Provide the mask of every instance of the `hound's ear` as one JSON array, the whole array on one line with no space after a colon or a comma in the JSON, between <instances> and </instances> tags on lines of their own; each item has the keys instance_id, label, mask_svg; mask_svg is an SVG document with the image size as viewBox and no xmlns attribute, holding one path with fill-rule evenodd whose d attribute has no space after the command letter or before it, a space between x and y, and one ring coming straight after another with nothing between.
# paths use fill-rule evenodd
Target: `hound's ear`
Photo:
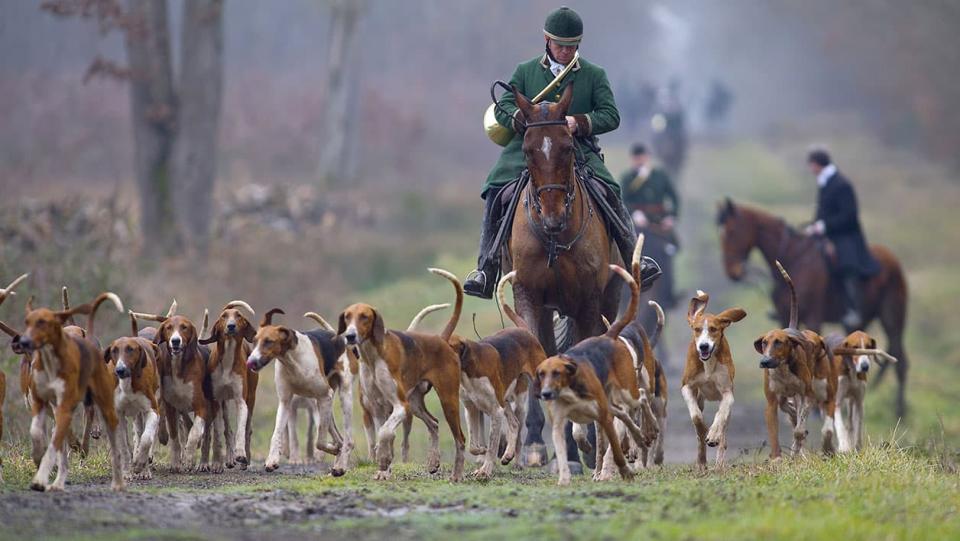
<instances>
[{"instance_id":1,"label":"hound's ear","mask_svg":"<svg viewBox=\"0 0 960 541\"><path fill-rule=\"evenodd\" d=\"M709 300L709 295L701 290L698 290L696 295L690 300L687 317L689 326L692 326L697 317L705 310Z\"/></svg>"},{"instance_id":2,"label":"hound's ear","mask_svg":"<svg viewBox=\"0 0 960 541\"><path fill-rule=\"evenodd\" d=\"M869 342L868 349L877 349L877 344L875 339L871 337Z\"/></svg>"},{"instance_id":3,"label":"hound's ear","mask_svg":"<svg viewBox=\"0 0 960 541\"><path fill-rule=\"evenodd\" d=\"M378 345L382 344L384 340L385 336L385 325L382 317L378 311L374 310L374 316L373 335L374 343Z\"/></svg>"},{"instance_id":4,"label":"hound's ear","mask_svg":"<svg viewBox=\"0 0 960 541\"><path fill-rule=\"evenodd\" d=\"M530 118L531 109L533 105L529 99L521 93L516 86L511 85L516 104L524 118Z\"/></svg>"},{"instance_id":5,"label":"hound's ear","mask_svg":"<svg viewBox=\"0 0 960 541\"><path fill-rule=\"evenodd\" d=\"M565 116L569 110L572 103L573 95L573 84L567 84L562 94L559 102L557 103L557 107L560 113L560 116Z\"/></svg>"},{"instance_id":6,"label":"hound's ear","mask_svg":"<svg viewBox=\"0 0 960 541\"><path fill-rule=\"evenodd\" d=\"M163 336L163 324L157 330L153 339L153 344L157 346L161 345L164 341Z\"/></svg>"},{"instance_id":7,"label":"hound's ear","mask_svg":"<svg viewBox=\"0 0 960 541\"><path fill-rule=\"evenodd\" d=\"M565 368L568 374L568 376L572 377L577 373L578 367L576 363L569 361L565 363Z\"/></svg>"},{"instance_id":8,"label":"hound's ear","mask_svg":"<svg viewBox=\"0 0 960 541\"><path fill-rule=\"evenodd\" d=\"M139 378L147 362L145 350L140 346L140 352L137 361L131 371L133 376Z\"/></svg>"},{"instance_id":9,"label":"hound's ear","mask_svg":"<svg viewBox=\"0 0 960 541\"><path fill-rule=\"evenodd\" d=\"M285 333L285 337L284 341L286 346L291 350L296 348L297 344L297 338L296 333L292 330L286 327L281 327L281 331Z\"/></svg>"},{"instance_id":10,"label":"hound's ear","mask_svg":"<svg viewBox=\"0 0 960 541\"><path fill-rule=\"evenodd\" d=\"M243 318L243 330L242 335L245 340L251 343L254 343L256 338L256 331L251 323L245 318Z\"/></svg>"},{"instance_id":11,"label":"hound's ear","mask_svg":"<svg viewBox=\"0 0 960 541\"><path fill-rule=\"evenodd\" d=\"M209 337L205 339L200 339L198 343L205 345L216 342L216 343L220 343L222 341L224 334L224 324L222 318L217 318L217 319L212 328Z\"/></svg>"},{"instance_id":12,"label":"hound's ear","mask_svg":"<svg viewBox=\"0 0 960 541\"><path fill-rule=\"evenodd\" d=\"M346 321L345 312L340 312L338 319L338 327L337 334L342 335L346 330Z\"/></svg>"},{"instance_id":13,"label":"hound's ear","mask_svg":"<svg viewBox=\"0 0 960 541\"><path fill-rule=\"evenodd\" d=\"M107 347L103 352L103 358L105 364L111 360L111 353L112 347Z\"/></svg>"},{"instance_id":14,"label":"hound's ear","mask_svg":"<svg viewBox=\"0 0 960 541\"><path fill-rule=\"evenodd\" d=\"M736 207L732 199L729 196L725 198L724 207L729 216L733 216L736 212Z\"/></svg>"},{"instance_id":15,"label":"hound's ear","mask_svg":"<svg viewBox=\"0 0 960 541\"><path fill-rule=\"evenodd\" d=\"M725 328L734 322L740 321L746 317L746 312L740 308L731 308L724 311L717 315L717 319Z\"/></svg>"},{"instance_id":16,"label":"hound's ear","mask_svg":"<svg viewBox=\"0 0 960 541\"><path fill-rule=\"evenodd\" d=\"M155 360L159 358L160 350L158 345L154 343L150 343L153 353L154 358Z\"/></svg>"},{"instance_id":17,"label":"hound's ear","mask_svg":"<svg viewBox=\"0 0 960 541\"><path fill-rule=\"evenodd\" d=\"M763 346L764 336L760 336L759 338L754 341L754 348L759 354L763 354Z\"/></svg>"}]
</instances>

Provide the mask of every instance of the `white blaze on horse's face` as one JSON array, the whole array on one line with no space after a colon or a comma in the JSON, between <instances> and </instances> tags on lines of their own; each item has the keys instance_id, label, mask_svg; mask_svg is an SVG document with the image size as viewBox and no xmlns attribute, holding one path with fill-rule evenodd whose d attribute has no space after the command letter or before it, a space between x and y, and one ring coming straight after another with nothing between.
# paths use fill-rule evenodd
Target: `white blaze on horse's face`
<instances>
[{"instance_id":1,"label":"white blaze on horse's face","mask_svg":"<svg viewBox=\"0 0 960 541\"><path fill-rule=\"evenodd\" d=\"M552 146L552 140L548 135L543 138L541 149L544 155L546 160L550 161L550 153Z\"/></svg>"}]
</instances>

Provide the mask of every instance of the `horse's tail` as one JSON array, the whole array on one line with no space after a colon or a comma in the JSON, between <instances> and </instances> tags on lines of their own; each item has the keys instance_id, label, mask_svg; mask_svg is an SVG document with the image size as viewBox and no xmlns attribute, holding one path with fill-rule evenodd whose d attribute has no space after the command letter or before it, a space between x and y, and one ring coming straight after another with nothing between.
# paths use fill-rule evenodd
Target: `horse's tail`
<instances>
[{"instance_id":1,"label":"horse's tail","mask_svg":"<svg viewBox=\"0 0 960 541\"><path fill-rule=\"evenodd\" d=\"M664 327L665 317L662 307L655 301L652 300L647 302L649 306L653 307L657 315L657 325L655 330L650 338L650 342L651 348L655 348L657 345L661 336Z\"/></svg>"},{"instance_id":2,"label":"horse's tail","mask_svg":"<svg viewBox=\"0 0 960 541\"><path fill-rule=\"evenodd\" d=\"M457 277L448 271L437 268L428 268L430 272L445 278L453 284L456 294L456 299L454 309L450 319L440 335L444 341L448 341L455 331L461 314L463 302L463 288Z\"/></svg>"},{"instance_id":3,"label":"horse's tail","mask_svg":"<svg viewBox=\"0 0 960 541\"><path fill-rule=\"evenodd\" d=\"M778 260L774 262L788 286L790 291L790 302L789 323L788 328L793 329L798 329L798 305L795 287L790 276Z\"/></svg>"},{"instance_id":4,"label":"horse's tail","mask_svg":"<svg viewBox=\"0 0 960 541\"><path fill-rule=\"evenodd\" d=\"M502 310L506 315L518 328L522 329L529 330L529 326L525 322L506 301L505 294L505 287L508 282L512 284L516 275L516 271L512 271L502 277L497 286L497 298Z\"/></svg>"}]
</instances>

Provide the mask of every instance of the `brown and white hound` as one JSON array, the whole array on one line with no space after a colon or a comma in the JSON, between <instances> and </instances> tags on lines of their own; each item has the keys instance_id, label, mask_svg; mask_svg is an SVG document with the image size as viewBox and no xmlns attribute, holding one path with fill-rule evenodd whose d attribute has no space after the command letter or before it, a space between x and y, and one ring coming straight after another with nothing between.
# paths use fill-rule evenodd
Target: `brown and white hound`
<instances>
[{"instance_id":1,"label":"brown and white hound","mask_svg":"<svg viewBox=\"0 0 960 541\"><path fill-rule=\"evenodd\" d=\"M525 322L506 301L503 287L515 277L514 270L503 277L497 287L497 298L504 312L517 327L501 330L478 341L473 341L455 334L450 337L449 344L460 357L460 390L467 417L471 453L484 456L482 464L472 475L486 480L492 475L499 450L504 424L506 424L506 447L500 463L508 465L515 456L525 418L525 410L528 389L538 366L547 357L537 338L530 332ZM489 435L483 435L483 414L491 418Z\"/></svg>"},{"instance_id":2,"label":"brown and white hound","mask_svg":"<svg viewBox=\"0 0 960 541\"><path fill-rule=\"evenodd\" d=\"M697 434L698 444L697 466L702 470L706 469L706 446L717 447L716 462L717 467L724 465L727 446L726 433L734 400L734 389L735 367L730 346L725 336L725 330L732 324L745 318L747 314L742 308L729 308L717 314L706 313L709 297L705 292L698 290L697 295L690 300L687 317L692 334L688 347L687 356L681 384L681 392ZM718 411L708 431L703 418L703 407L706 400L719 401Z\"/></svg>"},{"instance_id":3,"label":"brown and white hound","mask_svg":"<svg viewBox=\"0 0 960 541\"><path fill-rule=\"evenodd\" d=\"M275 383L279 401L274 430L265 467L266 471L274 471L279 467L284 437L289 437L290 414L295 396L308 398L307 404L317 419L317 448L337 457L330 473L335 476L343 475L348 467L353 445L350 425L346 424L347 438L343 437L337 430L333 414L333 397L335 389L345 385L340 390L347 393L348 398L343 411L345 423L351 423L352 403L348 379L349 366L344 367L345 346L335 333L325 328L302 332L272 322L273 315L285 313L280 309L274 308L265 313L255 337L254 346L247 360L248 370L259 371L275 360ZM334 438L331 444L323 443L327 432ZM323 322L320 327L329 327Z\"/></svg>"},{"instance_id":4,"label":"brown and white hound","mask_svg":"<svg viewBox=\"0 0 960 541\"><path fill-rule=\"evenodd\" d=\"M348 346L357 346L360 353L360 385L365 408L371 415L376 432L376 452L378 468L374 478L380 480L390 479L393 459L393 443L397 429L410 413L422 420L427 426L431 441L427 462L427 470L431 473L438 471L440 466L438 421L425 409L424 396L430 387L436 389L446 421L453 435L455 446L454 466L450 477L451 481L462 481L465 439L460 426L459 404L460 394L460 363L457 355L448 343L456 327L462 306L458 302L451 317L440 335L387 330L382 316L373 306L360 303L349 306L339 315L338 334L344 338ZM463 298L459 283L451 273L438 269L429 269L454 283L458 298Z\"/></svg>"},{"instance_id":5,"label":"brown and white hound","mask_svg":"<svg viewBox=\"0 0 960 541\"><path fill-rule=\"evenodd\" d=\"M811 330L800 331L797 327L798 309L795 289L791 277L777 260L776 264L791 293L790 320L787 328L773 330L758 338L754 343L755 350L761 354L760 366L763 370L763 389L767 402L765 415L772 460L780 457L778 408L788 414L793 428L793 440L791 451L796 455L801 453L807 433L805 424L808 413L813 406L819 407L824 420L821 432L823 453L830 454L834 452L834 424L837 384L838 379L831 355L822 337Z\"/></svg>"},{"instance_id":6,"label":"brown and white hound","mask_svg":"<svg viewBox=\"0 0 960 541\"><path fill-rule=\"evenodd\" d=\"M217 404L218 417L212 430L214 451L213 469L222 471L222 445L226 445L225 466L232 469L236 463L245 470L250 460L250 441L252 433L252 417L259 377L257 372L249 370L246 365L256 333L255 325L243 314L245 310L251 319L256 314L249 304L241 300L234 300L225 305L213 326L210 337L200 340L200 344L212 344L207 372L210 379L212 397ZM210 430L204 437L204 449L209 448ZM231 409L236 411L236 426L230 422Z\"/></svg>"},{"instance_id":7,"label":"brown and white hound","mask_svg":"<svg viewBox=\"0 0 960 541\"><path fill-rule=\"evenodd\" d=\"M553 441L557 459L559 477L558 484L562 486L570 483L570 473L566 453L564 425L568 420L574 423L575 438L583 445L586 424L597 423L596 460L595 481L612 479L614 462L623 480L630 479L635 475L627 463L621 444L625 428L637 444L651 445L656 438L657 428L651 413L642 430L630 415L643 407L634 358L635 352L618 336L635 317L638 305L639 286L631 273L616 265L610 265L609 270L619 275L629 285L631 296L628 307L603 335L585 339L563 353L546 359L537 367L537 385L540 389L540 398L546 401L551 416ZM642 237L637 243L632 264L634 276L639 274ZM615 426L614 417L620 422Z\"/></svg>"},{"instance_id":8,"label":"brown and white hound","mask_svg":"<svg viewBox=\"0 0 960 541\"><path fill-rule=\"evenodd\" d=\"M863 445L864 423L864 404L867 387L867 374L871 366L870 357L879 357L891 362L897 362L896 358L877 348L876 340L864 331L855 331L845 337L828 337L828 345L833 355L833 363L838 376L838 384L836 398L837 411L835 419L839 451L844 453L861 450ZM845 416L843 410L845 404L849 413Z\"/></svg>"},{"instance_id":9,"label":"brown and white hound","mask_svg":"<svg viewBox=\"0 0 960 541\"><path fill-rule=\"evenodd\" d=\"M104 351L104 359L113 370L115 377L114 399L119 419L119 440L124 477L145 480L152 478L151 464L152 454L161 420L159 371L157 366L158 346L151 341L138 335L136 318L131 314L132 331L131 336L117 338ZM128 417L134 421L135 433L132 450L128 447L127 428Z\"/></svg>"},{"instance_id":10,"label":"brown and white hound","mask_svg":"<svg viewBox=\"0 0 960 541\"><path fill-rule=\"evenodd\" d=\"M197 447L216 416L216 403L212 398L209 375L207 371L210 352L208 347L199 343L200 333L189 319L181 315L174 315L170 317L140 313L133 313L137 318L160 322L152 341L159 347L158 364L163 408L170 448L171 469L175 472L196 470L200 472L211 471L206 455L201 457L201 463L195 467ZM185 445L181 441L179 430L181 418L184 425L190 427Z\"/></svg>"},{"instance_id":11,"label":"brown and white hound","mask_svg":"<svg viewBox=\"0 0 960 541\"><path fill-rule=\"evenodd\" d=\"M31 489L42 491L62 491L65 487L69 463L69 448L67 440L74 411L79 404L89 398L96 406L105 422L111 450L112 474L112 488L117 491L124 488L120 454L116 440L117 416L114 404L113 380L102 357L99 347L92 341L64 331L65 322L72 314L88 314L87 334L92 335L96 311L101 303L109 299L119 310L123 310L119 297L112 293L103 293L90 303L78 306L67 311L55 311L45 308L29 310L24 318L25 330L19 334L7 325L2 325L5 331L14 333L15 349L30 354L30 390L32 418L30 430L35 460L40 455L38 469L31 483ZM55 425L53 436L44 450L46 435L44 427L48 409L54 411ZM49 478L54 466L58 467L57 476L51 484Z\"/></svg>"}]
</instances>

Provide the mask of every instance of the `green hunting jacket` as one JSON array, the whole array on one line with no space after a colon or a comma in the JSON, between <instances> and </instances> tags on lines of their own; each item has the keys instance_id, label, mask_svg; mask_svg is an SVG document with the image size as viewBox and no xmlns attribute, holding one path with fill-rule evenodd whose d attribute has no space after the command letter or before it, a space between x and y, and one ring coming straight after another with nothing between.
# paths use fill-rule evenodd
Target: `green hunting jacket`
<instances>
[{"instance_id":1,"label":"green hunting jacket","mask_svg":"<svg viewBox=\"0 0 960 541\"><path fill-rule=\"evenodd\" d=\"M547 101L557 102L568 85L573 84L573 101L567 115L576 117L578 124L577 133L579 149L596 176L606 182L619 194L619 187L600 156L578 139L583 136L591 137L596 143L596 135L612 131L619 126L620 117L606 73L602 68L580 58L552 95L545 97ZM488 176L482 192L484 197L488 189L501 186L518 177L526 166L525 157L522 150L522 137L515 134L513 138L502 151L500 158ZM531 99L548 85L555 77L549 69L549 61L545 54L518 65L510 81L521 93ZM505 112L496 111L497 122L513 130L513 116L518 110L513 93L506 92L498 102Z\"/></svg>"},{"instance_id":2,"label":"green hunting jacket","mask_svg":"<svg viewBox=\"0 0 960 541\"><path fill-rule=\"evenodd\" d=\"M622 198L627 207L632 210L637 207L648 205L663 205L666 215L677 217L680 205L678 197L671 180L664 170L654 167L644 180L640 177L636 168L629 169L622 174L620 179Z\"/></svg>"}]
</instances>

